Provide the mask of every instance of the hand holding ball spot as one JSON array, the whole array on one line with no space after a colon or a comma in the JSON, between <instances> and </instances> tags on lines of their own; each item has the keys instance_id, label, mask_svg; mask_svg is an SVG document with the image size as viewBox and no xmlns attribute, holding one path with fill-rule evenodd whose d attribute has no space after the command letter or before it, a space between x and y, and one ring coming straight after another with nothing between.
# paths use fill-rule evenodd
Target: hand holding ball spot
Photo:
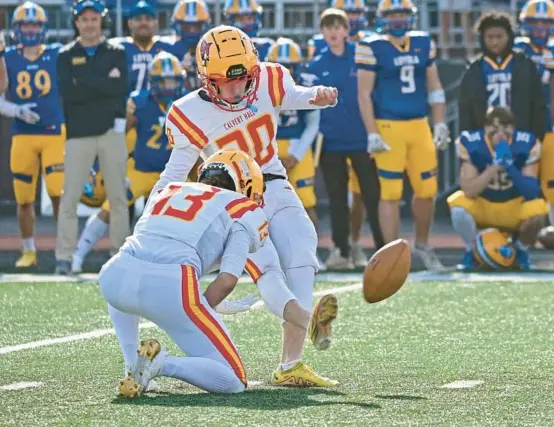
<instances>
[{"instance_id":1,"label":"hand holding ball spot","mask_svg":"<svg viewBox=\"0 0 554 427\"><path fill-rule=\"evenodd\" d=\"M402 239L398 239L386 245L380 249L372 256L364 270L363 283L363 291L365 300L370 303L374 303L379 302L393 295L402 287L406 280L411 267L411 255L409 246L407 241Z\"/></svg>"}]
</instances>

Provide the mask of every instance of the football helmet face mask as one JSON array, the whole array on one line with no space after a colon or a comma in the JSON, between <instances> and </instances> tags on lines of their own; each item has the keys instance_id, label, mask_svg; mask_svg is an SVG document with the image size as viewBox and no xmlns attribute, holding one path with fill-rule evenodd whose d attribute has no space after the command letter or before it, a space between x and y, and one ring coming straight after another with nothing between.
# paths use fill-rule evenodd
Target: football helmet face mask
<instances>
[{"instance_id":1,"label":"football helmet face mask","mask_svg":"<svg viewBox=\"0 0 554 427\"><path fill-rule=\"evenodd\" d=\"M171 26L178 36L187 41L189 45L194 47L199 41L203 34L207 32L209 28L211 20L209 9L206 3L202 0L181 0L175 7L172 15Z\"/></svg>"},{"instance_id":2,"label":"football helmet face mask","mask_svg":"<svg viewBox=\"0 0 554 427\"><path fill-rule=\"evenodd\" d=\"M551 37L554 33L554 3L550 0L529 0L523 7L519 17L522 27L522 32L531 39L531 42L538 47L542 47L546 45Z\"/></svg>"},{"instance_id":3,"label":"football helmet face mask","mask_svg":"<svg viewBox=\"0 0 554 427\"><path fill-rule=\"evenodd\" d=\"M162 51L154 57L149 66L149 78L152 96L162 102L170 104L185 94L185 79L186 73L183 69L178 59L174 56L166 52Z\"/></svg>"},{"instance_id":4,"label":"football helmet face mask","mask_svg":"<svg viewBox=\"0 0 554 427\"><path fill-rule=\"evenodd\" d=\"M480 231L476 238L476 243L474 253L476 260L483 266L497 270L508 269L514 266L516 252L507 234L500 231L494 228L490 228Z\"/></svg>"},{"instance_id":5,"label":"football helmet face mask","mask_svg":"<svg viewBox=\"0 0 554 427\"><path fill-rule=\"evenodd\" d=\"M395 37L401 37L414 28L417 10L412 0L380 0L377 10L377 31L381 33L389 34Z\"/></svg>"},{"instance_id":6,"label":"football helmet face mask","mask_svg":"<svg viewBox=\"0 0 554 427\"><path fill-rule=\"evenodd\" d=\"M15 42L24 46L34 46L42 44L46 38L47 26L47 17L43 8L33 2L27 1L15 9L12 19L12 30L11 35Z\"/></svg>"},{"instance_id":7,"label":"football helmet face mask","mask_svg":"<svg viewBox=\"0 0 554 427\"><path fill-rule=\"evenodd\" d=\"M263 193L265 189L263 175L259 166L254 159L242 151L238 150L220 150L208 158L199 168L198 175L198 182L202 183L211 177L215 178L219 181L222 188L237 192L249 198L259 205L263 205Z\"/></svg>"},{"instance_id":8,"label":"football helmet face mask","mask_svg":"<svg viewBox=\"0 0 554 427\"><path fill-rule=\"evenodd\" d=\"M239 111L244 110L255 101L260 79L260 67L256 49L251 39L242 30L228 26L220 26L208 31L201 39L197 46L196 57L198 72L203 87L217 107L227 111Z\"/></svg>"},{"instance_id":9,"label":"football helmet face mask","mask_svg":"<svg viewBox=\"0 0 554 427\"><path fill-rule=\"evenodd\" d=\"M289 38L280 37L270 49L268 53L268 61L278 63L288 68L292 76L296 80L298 80L304 59L299 45Z\"/></svg>"},{"instance_id":10,"label":"football helmet face mask","mask_svg":"<svg viewBox=\"0 0 554 427\"><path fill-rule=\"evenodd\" d=\"M254 0L226 0L224 7L224 14L227 24L240 29L250 37L257 37L262 26L261 18L263 10L261 6ZM243 19L240 17L248 17L247 19Z\"/></svg>"},{"instance_id":11,"label":"football helmet face mask","mask_svg":"<svg viewBox=\"0 0 554 427\"><path fill-rule=\"evenodd\" d=\"M352 37L356 35L360 31L364 29L368 26L368 21L366 15L368 9L365 4L365 0L330 0L329 7L342 10L347 13L349 19L350 29L349 36Z\"/></svg>"}]
</instances>

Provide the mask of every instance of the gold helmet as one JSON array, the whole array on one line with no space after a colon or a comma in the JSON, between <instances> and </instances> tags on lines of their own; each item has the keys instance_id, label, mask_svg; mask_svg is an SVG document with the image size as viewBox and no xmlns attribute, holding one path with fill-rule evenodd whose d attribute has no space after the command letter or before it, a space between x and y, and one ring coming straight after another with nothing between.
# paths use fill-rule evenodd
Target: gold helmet
<instances>
[{"instance_id":1,"label":"gold helmet","mask_svg":"<svg viewBox=\"0 0 554 427\"><path fill-rule=\"evenodd\" d=\"M237 192L251 199L258 204L262 205L263 201L264 184L263 175L259 166L253 158L244 152L239 150L219 150L208 158L199 168L198 176L198 182L207 184Z\"/></svg>"},{"instance_id":2,"label":"gold helmet","mask_svg":"<svg viewBox=\"0 0 554 427\"><path fill-rule=\"evenodd\" d=\"M489 228L481 231L477 236L474 252L476 260L482 265L496 270L507 269L513 267L515 259L515 249L511 243L508 235L495 228Z\"/></svg>"},{"instance_id":3,"label":"gold helmet","mask_svg":"<svg viewBox=\"0 0 554 427\"><path fill-rule=\"evenodd\" d=\"M215 105L227 111L240 111L245 109L255 100L260 78L260 68L257 51L251 39L240 29L229 26L219 26L208 31L201 39L197 46L196 57L198 72L203 87L209 94ZM241 83L246 83L245 89L241 93L228 96L221 93L222 88L236 85Z\"/></svg>"}]
</instances>

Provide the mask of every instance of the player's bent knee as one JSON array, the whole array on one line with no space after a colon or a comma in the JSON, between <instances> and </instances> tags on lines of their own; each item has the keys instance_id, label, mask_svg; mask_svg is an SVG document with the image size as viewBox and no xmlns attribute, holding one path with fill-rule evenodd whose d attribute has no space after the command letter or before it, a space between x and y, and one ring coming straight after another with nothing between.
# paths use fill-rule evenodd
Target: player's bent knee
<instances>
[{"instance_id":1,"label":"player's bent knee","mask_svg":"<svg viewBox=\"0 0 554 427\"><path fill-rule=\"evenodd\" d=\"M536 219L541 221L548 213L548 205L544 199L533 199L535 200L526 201L522 203L521 210L521 220L526 222L532 219Z\"/></svg>"},{"instance_id":2,"label":"player's bent knee","mask_svg":"<svg viewBox=\"0 0 554 427\"><path fill-rule=\"evenodd\" d=\"M465 194L461 189L451 195L447 199L447 203L451 210L456 207L462 208L468 211L470 211L475 201L465 195Z\"/></svg>"},{"instance_id":3,"label":"player's bent knee","mask_svg":"<svg viewBox=\"0 0 554 427\"><path fill-rule=\"evenodd\" d=\"M436 196L438 189L437 180L433 178L428 179L422 182L418 186L414 187L414 193L417 198L424 199L432 199Z\"/></svg>"},{"instance_id":4,"label":"player's bent knee","mask_svg":"<svg viewBox=\"0 0 554 427\"><path fill-rule=\"evenodd\" d=\"M292 293L287 287L285 282L285 278L282 271L277 268L272 268L264 272L257 280L257 286L263 301L268 308L270 312L281 319L283 319L283 315L286 304L291 300L296 299Z\"/></svg>"}]
</instances>

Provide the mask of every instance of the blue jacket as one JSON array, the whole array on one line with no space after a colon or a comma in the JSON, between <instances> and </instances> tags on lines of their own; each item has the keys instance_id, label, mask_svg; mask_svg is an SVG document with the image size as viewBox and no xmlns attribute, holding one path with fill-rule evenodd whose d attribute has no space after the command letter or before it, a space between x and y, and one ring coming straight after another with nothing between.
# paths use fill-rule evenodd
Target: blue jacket
<instances>
[{"instance_id":1,"label":"blue jacket","mask_svg":"<svg viewBox=\"0 0 554 427\"><path fill-rule=\"evenodd\" d=\"M338 88L338 105L333 108L329 108L321 110L320 131L324 137L323 151L332 152L367 151L367 134L359 110L357 95L357 68L354 60L355 54L355 44L347 41L345 52L340 56L336 56L327 48L323 49L320 55L314 58L308 67L306 79L317 85L332 86Z\"/></svg>"}]
</instances>

